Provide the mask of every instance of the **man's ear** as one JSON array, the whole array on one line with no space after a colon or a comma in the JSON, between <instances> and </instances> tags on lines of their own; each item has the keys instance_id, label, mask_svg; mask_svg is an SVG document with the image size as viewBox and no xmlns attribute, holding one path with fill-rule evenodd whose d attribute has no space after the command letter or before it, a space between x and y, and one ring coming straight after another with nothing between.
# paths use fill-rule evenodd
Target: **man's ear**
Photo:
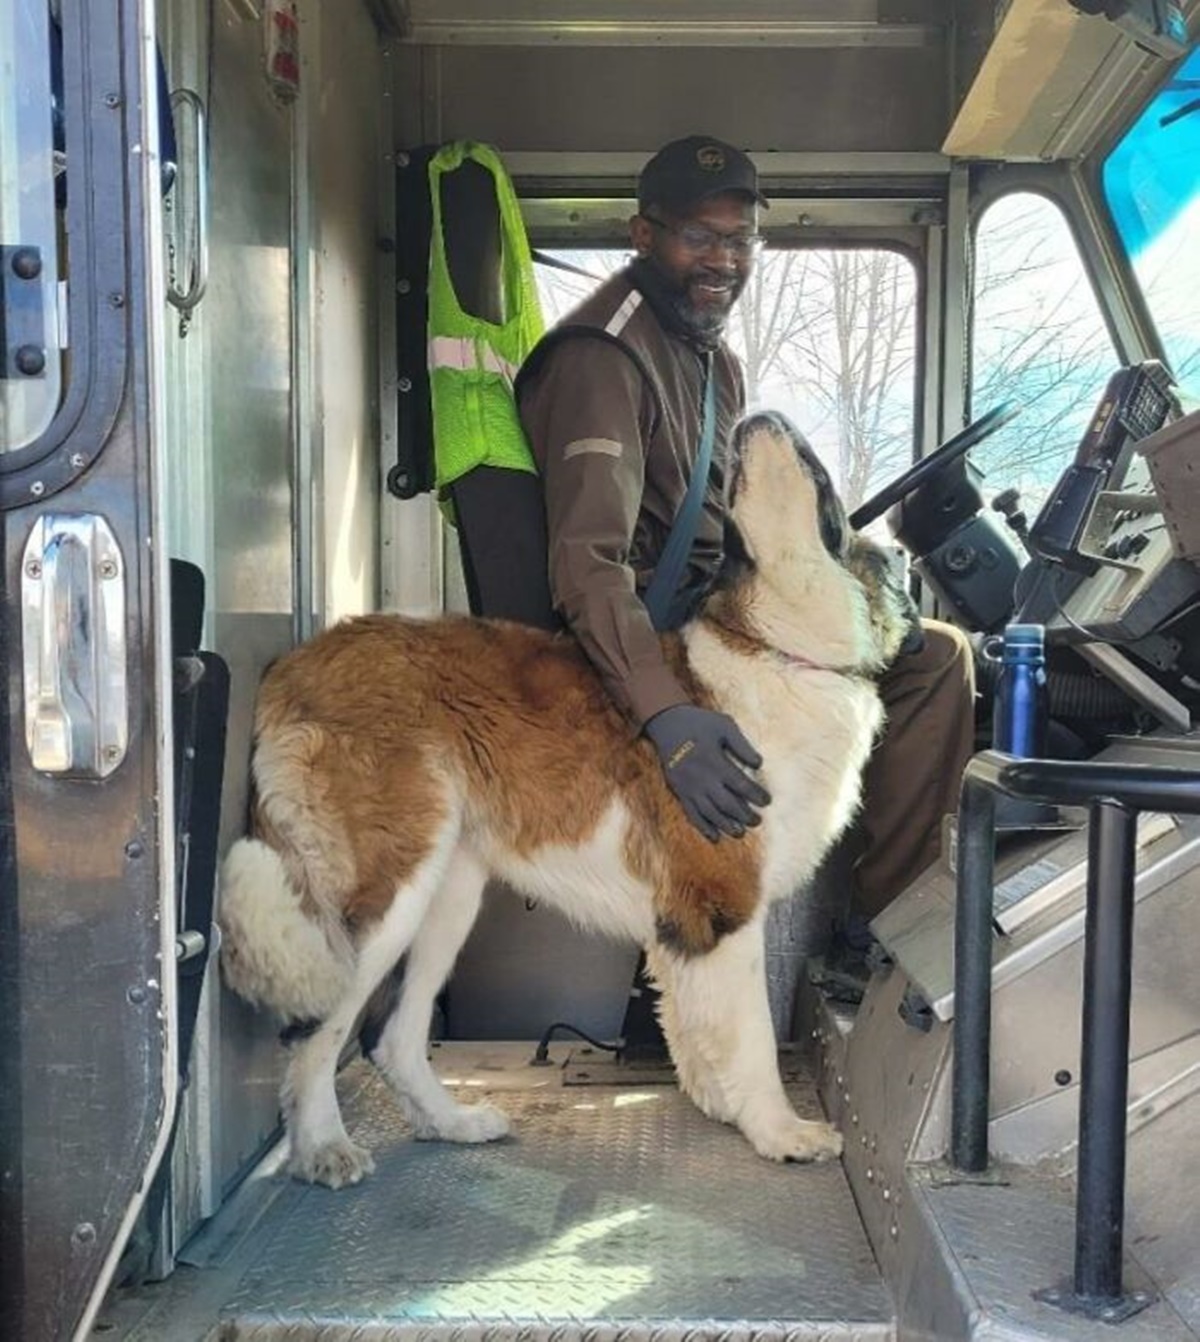
<instances>
[{"instance_id":1,"label":"man's ear","mask_svg":"<svg viewBox=\"0 0 1200 1342\"><path fill-rule=\"evenodd\" d=\"M649 222L640 214L636 214L629 219L629 231L631 247L640 258L649 255L653 238L653 229Z\"/></svg>"}]
</instances>

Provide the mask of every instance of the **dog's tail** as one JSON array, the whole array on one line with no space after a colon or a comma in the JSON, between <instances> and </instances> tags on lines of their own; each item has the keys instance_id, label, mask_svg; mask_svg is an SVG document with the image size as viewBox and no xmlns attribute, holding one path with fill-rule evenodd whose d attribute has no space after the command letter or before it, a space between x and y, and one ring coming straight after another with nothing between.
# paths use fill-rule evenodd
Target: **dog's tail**
<instances>
[{"instance_id":1,"label":"dog's tail","mask_svg":"<svg viewBox=\"0 0 1200 1342\"><path fill-rule=\"evenodd\" d=\"M243 838L234 843L222 866L219 921L222 935L221 961L224 977L233 990L252 1004L268 1006L290 1022L326 1018L347 990L353 966L353 953L348 939L337 929L329 928L315 911L311 913L290 880L278 852L258 838Z\"/></svg>"}]
</instances>

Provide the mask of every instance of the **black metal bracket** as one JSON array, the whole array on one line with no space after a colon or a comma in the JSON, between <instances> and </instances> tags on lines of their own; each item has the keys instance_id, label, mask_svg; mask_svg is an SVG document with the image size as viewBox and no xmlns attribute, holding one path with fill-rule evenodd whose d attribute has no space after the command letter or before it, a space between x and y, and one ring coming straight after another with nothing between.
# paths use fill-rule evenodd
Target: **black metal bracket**
<instances>
[{"instance_id":1,"label":"black metal bracket","mask_svg":"<svg viewBox=\"0 0 1200 1342\"><path fill-rule=\"evenodd\" d=\"M27 380L44 376L47 358L44 316L44 263L40 248L28 245L0 245L0 380Z\"/></svg>"},{"instance_id":2,"label":"black metal bracket","mask_svg":"<svg viewBox=\"0 0 1200 1342\"><path fill-rule=\"evenodd\" d=\"M1155 1302L1158 1298L1156 1293L1145 1290L1138 1290L1125 1293L1117 1299L1080 1296L1075 1292L1072 1281L1064 1281L1058 1285L1037 1290L1032 1293L1034 1299L1069 1313L1085 1317L1095 1321L1111 1324L1123 1323Z\"/></svg>"},{"instance_id":3,"label":"black metal bracket","mask_svg":"<svg viewBox=\"0 0 1200 1342\"><path fill-rule=\"evenodd\" d=\"M992 913L997 795L1089 808L1074 1288L1049 1288L1040 1299L1106 1321L1116 1321L1150 1302L1122 1292L1122 1270L1130 1002L1137 815L1144 810L1200 815L1200 771L1146 765L1021 759L988 750L971 760L963 780L958 829L951 1153L952 1165L968 1174L986 1171L990 1084Z\"/></svg>"},{"instance_id":4,"label":"black metal bracket","mask_svg":"<svg viewBox=\"0 0 1200 1342\"><path fill-rule=\"evenodd\" d=\"M924 1033L928 1033L932 1030L934 1019L932 1006L922 993L910 985L906 990L897 1009L900 1017L908 1026Z\"/></svg>"}]
</instances>

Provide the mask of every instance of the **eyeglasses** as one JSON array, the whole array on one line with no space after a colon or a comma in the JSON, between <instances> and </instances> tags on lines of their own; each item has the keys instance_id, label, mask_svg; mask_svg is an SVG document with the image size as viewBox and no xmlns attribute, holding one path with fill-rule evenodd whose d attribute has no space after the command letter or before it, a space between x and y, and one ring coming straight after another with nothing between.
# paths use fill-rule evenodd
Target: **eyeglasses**
<instances>
[{"instance_id":1,"label":"eyeglasses","mask_svg":"<svg viewBox=\"0 0 1200 1342\"><path fill-rule=\"evenodd\" d=\"M692 253L699 254L715 249L727 250L740 259L747 259L757 254L761 249L765 240L761 234L735 233L722 233L702 225L691 223L680 225L673 225L649 215L643 215L647 222L674 236L685 249Z\"/></svg>"}]
</instances>

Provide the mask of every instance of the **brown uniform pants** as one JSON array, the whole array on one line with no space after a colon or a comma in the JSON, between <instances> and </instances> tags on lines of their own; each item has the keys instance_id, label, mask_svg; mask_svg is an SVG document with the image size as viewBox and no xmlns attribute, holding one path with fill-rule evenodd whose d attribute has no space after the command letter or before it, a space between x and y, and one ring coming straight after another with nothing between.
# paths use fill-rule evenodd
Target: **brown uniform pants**
<instances>
[{"instance_id":1,"label":"brown uniform pants","mask_svg":"<svg viewBox=\"0 0 1200 1342\"><path fill-rule=\"evenodd\" d=\"M861 826L867 844L855 870L852 910L869 920L882 910L938 856L943 815L957 812L962 773L974 750L974 667L971 646L961 630L937 621L924 621L926 644L920 652L899 658L879 679L886 715L885 727L866 768Z\"/></svg>"}]
</instances>

